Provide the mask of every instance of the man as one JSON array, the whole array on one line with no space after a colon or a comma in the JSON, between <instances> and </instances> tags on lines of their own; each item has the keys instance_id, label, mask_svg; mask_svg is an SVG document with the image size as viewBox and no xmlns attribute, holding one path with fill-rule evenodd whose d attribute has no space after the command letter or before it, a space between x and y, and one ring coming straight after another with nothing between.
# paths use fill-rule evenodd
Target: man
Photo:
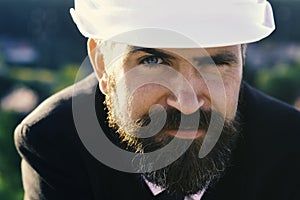
<instances>
[{"instance_id":1,"label":"man","mask_svg":"<svg viewBox=\"0 0 300 200\"><path fill-rule=\"evenodd\" d=\"M22 172L26 199L199 199L203 200L216 199L284 199L295 200L300 198L297 185L300 177L299 147L298 146L300 113L291 107L277 100L260 93L242 80L242 71L246 48L246 43L258 41L271 33L275 29L271 5L265 0L214 0L209 2L200 0L191 0L186 2L162 1L124 1L76 0L72 16L80 30L88 38L88 49L89 57L94 69L94 74L51 97L43 103L18 126L15 133L16 146L22 158Z\"/></svg>"}]
</instances>

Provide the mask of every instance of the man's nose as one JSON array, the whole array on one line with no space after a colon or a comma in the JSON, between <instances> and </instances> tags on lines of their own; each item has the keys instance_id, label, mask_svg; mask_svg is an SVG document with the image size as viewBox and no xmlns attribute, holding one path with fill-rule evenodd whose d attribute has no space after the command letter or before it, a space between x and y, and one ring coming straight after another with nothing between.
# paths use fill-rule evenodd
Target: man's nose
<instances>
[{"instance_id":1,"label":"man's nose","mask_svg":"<svg viewBox=\"0 0 300 200\"><path fill-rule=\"evenodd\" d=\"M183 92L176 96L173 94L169 95L167 102L168 105L173 107L180 111L184 114L187 115L191 114L195 112L199 109L204 105L204 101L203 97L198 97L186 92L187 93Z\"/></svg>"},{"instance_id":2,"label":"man's nose","mask_svg":"<svg viewBox=\"0 0 300 200\"><path fill-rule=\"evenodd\" d=\"M167 104L170 106L175 108L180 111L184 114L188 115L193 113L203 106L205 102L205 98L202 93L205 89L205 85L204 81L197 71L198 70L193 70L193 72L191 73L187 73L185 74L181 73L181 77L176 80L176 84L173 84L173 89L170 93L167 98Z\"/></svg>"}]
</instances>

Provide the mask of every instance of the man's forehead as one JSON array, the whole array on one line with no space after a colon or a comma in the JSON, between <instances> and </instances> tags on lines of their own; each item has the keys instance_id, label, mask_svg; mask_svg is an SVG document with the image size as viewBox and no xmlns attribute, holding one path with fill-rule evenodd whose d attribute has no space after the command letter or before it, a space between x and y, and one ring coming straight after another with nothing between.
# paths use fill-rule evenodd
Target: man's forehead
<instances>
[{"instance_id":1,"label":"man's forehead","mask_svg":"<svg viewBox=\"0 0 300 200\"><path fill-rule=\"evenodd\" d=\"M235 52L233 51L239 51L241 44L237 45L227 46L214 47L206 48L168 48L152 48L142 47L127 45L127 49L129 53L133 53L139 51L145 50L145 49L158 51L167 53L168 52L199 52L204 51L209 53L229 51Z\"/></svg>"}]
</instances>

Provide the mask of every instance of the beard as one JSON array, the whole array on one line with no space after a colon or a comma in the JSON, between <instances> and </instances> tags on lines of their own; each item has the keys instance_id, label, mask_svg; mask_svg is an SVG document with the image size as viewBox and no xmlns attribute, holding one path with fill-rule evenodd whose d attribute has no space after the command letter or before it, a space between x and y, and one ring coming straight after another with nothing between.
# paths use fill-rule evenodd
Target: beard
<instances>
[{"instance_id":1,"label":"beard","mask_svg":"<svg viewBox=\"0 0 300 200\"><path fill-rule=\"evenodd\" d=\"M168 161L169 155L182 155L173 162L165 167L158 169L149 170L149 166L155 165L154 161L146 158L141 159L138 165L139 169L143 172L143 177L149 181L165 189L172 194L181 195L185 196L194 194L216 183L222 176L228 165L230 165L232 150L234 149L238 135L239 122L237 113L235 119L231 120L225 120L223 116L216 111L212 110L205 111L200 109L196 112L189 115L185 115L176 109L172 108L165 110L156 110L143 116L139 120L134 121L127 116L117 110L118 99L115 90L115 82L108 78L108 91L105 102L108 110L108 118L109 126L116 129L122 142L127 144L127 148L139 153L142 157L144 153L153 152L167 146L173 140L175 140L171 151L162 153L157 159L160 162ZM165 133L166 130L204 130L207 134L209 128L212 116L218 119L213 123L222 123L222 131L217 142L209 153L203 158L199 158L199 152L204 140L206 133L194 139L180 139ZM155 136L145 138L141 136L146 132ZM156 127L161 127L161 120L166 122L158 133Z\"/></svg>"}]
</instances>

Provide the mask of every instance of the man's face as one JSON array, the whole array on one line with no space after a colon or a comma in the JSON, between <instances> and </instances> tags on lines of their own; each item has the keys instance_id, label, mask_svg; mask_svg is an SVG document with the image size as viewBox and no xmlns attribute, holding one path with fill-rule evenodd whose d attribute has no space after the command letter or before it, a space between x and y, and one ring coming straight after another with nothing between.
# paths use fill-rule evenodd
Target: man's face
<instances>
[{"instance_id":1,"label":"man's face","mask_svg":"<svg viewBox=\"0 0 300 200\"><path fill-rule=\"evenodd\" d=\"M145 174L147 179L166 188L172 192L177 192L185 195L194 193L213 181L213 177L219 176L220 171L224 170L229 159L231 146L237 132L233 124L236 116L239 92L242 76L242 54L241 45L202 49L159 49L139 48L115 43L113 47L108 46L101 48L103 53L103 70L99 73L101 90L106 96L106 102L109 113L109 122L112 127L116 128L122 139L138 151L152 151L165 145L175 137L183 141L193 141L191 147L176 161L166 168ZM224 119L225 124L219 141L216 146L206 158L200 160L197 156L210 124L215 122L209 120L213 113L217 113L217 115ZM139 129L144 126L151 126L147 133L150 139L139 138ZM175 175L179 173L185 174L180 182ZM187 119L185 124L181 127L182 117ZM199 119L193 121L198 115ZM183 172L186 167L187 173ZM160 117L166 113L165 117ZM191 181L196 183L191 185Z\"/></svg>"},{"instance_id":2,"label":"man's face","mask_svg":"<svg viewBox=\"0 0 300 200\"><path fill-rule=\"evenodd\" d=\"M199 109L207 111L212 109L221 113L226 120L231 120L235 117L242 74L242 54L241 45L214 48L200 49L152 49L132 47L126 45L118 44L113 47L114 55L107 59L107 52L104 53L105 67L105 78L108 79L105 89L109 89L109 93L105 92L107 96L111 96L113 100L112 105L113 113L117 114L112 118L123 118L117 123L127 123L127 121L136 121L146 114L157 105L161 106L165 109L173 108L186 115L190 115ZM187 132L179 132L167 131L166 134L176 135L176 136L189 139L192 135ZM200 131L195 136L204 136L204 132Z\"/></svg>"}]
</instances>

